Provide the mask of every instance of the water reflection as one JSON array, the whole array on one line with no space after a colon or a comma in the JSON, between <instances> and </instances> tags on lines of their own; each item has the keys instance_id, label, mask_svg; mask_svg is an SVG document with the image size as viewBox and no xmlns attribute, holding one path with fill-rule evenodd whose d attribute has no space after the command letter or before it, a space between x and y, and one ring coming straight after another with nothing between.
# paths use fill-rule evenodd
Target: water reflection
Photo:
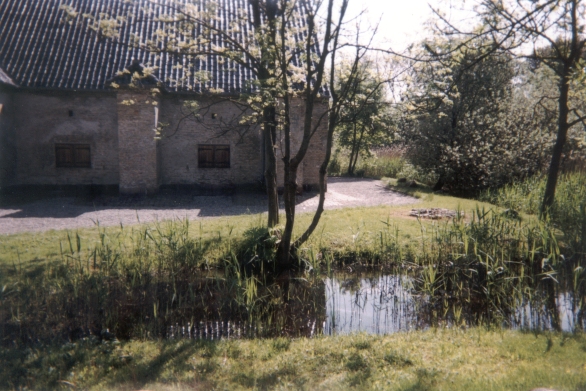
<instances>
[{"instance_id":1,"label":"water reflection","mask_svg":"<svg viewBox=\"0 0 586 391\"><path fill-rule=\"evenodd\" d=\"M536 299L532 301L528 301L518 308L510 320L512 328L526 330L549 330L554 329L553 318L552 314L559 317L560 326L562 331L571 332L575 330L580 324L578 313L573 307L573 297L569 292L559 293L555 300L556 308L552 312L542 300Z\"/></svg>"},{"instance_id":2,"label":"water reflection","mask_svg":"<svg viewBox=\"0 0 586 391\"><path fill-rule=\"evenodd\" d=\"M438 318L433 318L426 305L427 299L415 291L412 278L407 276L387 275L369 277L351 276L336 276L325 279L326 295L326 318L323 330L326 335L362 332L377 334L386 334L414 329L425 329L435 322L451 326L455 324L452 312L448 312ZM516 329L533 330L547 330L554 329L554 319L558 318L562 331L571 332L580 325L578 313L573 308L573 296L568 292L559 294L555 301L557 308L552 310L547 307L545 298L537 295L513 311L509 319L503 320L503 326ZM472 322L468 321L463 324L470 326Z\"/></svg>"},{"instance_id":3,"label":"water reflection","mask_svg":"<svg viewBox=\"0 0 586 391\"><path fill-rule=\"evenodd\" d=\"M345 334L353 332L364 332L378 334L384 334L424 327L425 323L417 311L417 303L413 294L413 286L410 278L405 276L384 275L368 278L354 276L346 279L339 277L325 278L326 294L326 319L324 327L324 335Z\"/></svg>"},{"instance_id":4,"label":"water reflection","mask_svg":"<svg viewBox=\"0 0 586 391\"><path fill-rule=\"evenodd\" d=\"M268 289L263 295L272 298L265 308L257 310L257 316L246 318L244 313L232 312L231 316L213 317L213 311L198 319L197 314L191 313L191 321L186 323L174 322L165 330L168 338L214 339L235 338L256 338L282 336L297 337L311 337L322 334L329 335L363 332L374 334L388 334L403 331L427 328L431 325L460 326L473 326L478 324L478 318L465 303L458 303L463 313L458 319L451 310L439 310L433 306L429 296L419 293L413 277L404 275L335 275L322 279L316 276L311 279L292 279L285 285ZM552 301L543 290L536 290L529 300L524 301L518 307L506 310L507 316L501 320L503 327L528 330L553 330L557 321L563 331L570 332L582 326L571 293L561 293ZM502 314L504 309L496 308L495 312ZM546 303L554 303L555 309Z\"/></svg>"}]
</instances>

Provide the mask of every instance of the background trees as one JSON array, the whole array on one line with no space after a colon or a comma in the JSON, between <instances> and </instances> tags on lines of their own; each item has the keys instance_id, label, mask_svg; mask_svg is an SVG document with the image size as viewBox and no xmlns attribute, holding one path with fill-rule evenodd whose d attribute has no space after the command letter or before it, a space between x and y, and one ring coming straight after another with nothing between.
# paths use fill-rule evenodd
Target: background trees
<instances>
[{"instance_id":1,"label":"background trees","mask_svg":"<svg viewBox=\"0 0 586 391\"><path fill-rule=\"evenodd\" d=\"M390 107L387 97L388 92L385 87L387 82L378 70L372 59L366 59L359 64L355 73L347 63L338 65L337 73L339 74L336 88L348 88L353 91L345 97L340 114L337 138L339 145L349 151L349 161L347 169L348 174L353 176L359 156L367 156L372 149L388 145L395 136L391 130L392 122L390 112Z\"/></svg>"},{"instance_id":2,"label":"background trees","mask_svg":"<svg viewBox=\"0 0 586 391\"><path fill-rule=\"evenodd\" d=\"M413 62L409 82L403 95L403 105L406 109L401 128L402 138L407 141L412 162L422 170L435 173L437 182L434 188L438 190L445 186L458 193L474 194L483 189L500 186L513 180L532 175L543 167L544 159L548 151L550 118L531 109L535 104L532 95L525 90L527 82L521 75L522 64L517 63L506 52L486 50L485 45L462 45L462 41L454 39L448 40L441 38L436 41L422 44L429 60L421 62Z\"/></svg>"},{"instance_id":3,"label":"background trees","mask_svg":"<svg viewBox=\"0 0 586 391\"><path fill-rule=\"evenodd\" d=\"M463 30L452 24L438 12L442 22L441 29L445 34L464 36L463 46L473 45L485 41L484 47L490 51L504 51L521 58L528 58L549 68L555 76L557 87L556 96L544 96L544 99L553 99L557 102L556 115L557 125L556 140L551 152L547 183L541 208L541 214L545 215L553 203L558 175L562 161L563 152L568 138L568 131L576 125L585 123L586 113L578 106L572 104L572 96L582 95L579 91L585 88L586 82L584 54L586 47L585 29L586 25L586 6L583 0L516 0L512 1L482 0L475 10L482 23L480 27L473 30Z\"/></svg>"}]
</instances>

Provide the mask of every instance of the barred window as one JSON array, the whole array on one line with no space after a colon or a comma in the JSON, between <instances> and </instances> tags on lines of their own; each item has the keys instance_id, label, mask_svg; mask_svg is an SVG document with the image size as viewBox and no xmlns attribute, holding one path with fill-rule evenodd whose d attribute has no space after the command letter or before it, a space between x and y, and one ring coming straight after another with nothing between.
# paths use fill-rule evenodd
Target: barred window
<instances>
[{"instance_id":1,"label":"barred window","mask_svg":"<svg viewBox=\"0 0 586 391\"><path fill-rule=\"evenodd\" d=\"M86 144L55 144L56 167L61 168L65 167L82 168L91 168L91 160L90 145Z\"/></svg>"},{"instance_id":2,"label":"barred window","mask_svg":"<svg viewBox=\"0 0 586 391\"><path fill-rule=\"evenodd\" d=\"M230 145L198 145L198 168L230 168Z\"/></svg>"}]
</instances>

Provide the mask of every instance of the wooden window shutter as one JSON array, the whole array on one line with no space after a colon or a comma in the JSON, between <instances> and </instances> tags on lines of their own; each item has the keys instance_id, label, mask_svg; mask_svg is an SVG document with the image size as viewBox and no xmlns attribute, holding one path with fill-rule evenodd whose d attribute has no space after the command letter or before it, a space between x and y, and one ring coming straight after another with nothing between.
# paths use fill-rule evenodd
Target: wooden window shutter
<instances>
[{"instance_id":1,"label":"wooden window shutter","mask_svg":"<svg viewBox=\"0 0 586 391\"><path fill-rule=\"evenodd\" d=\"M203 145L198 146L198 167L203 168L214 168L214 150L213 146Z\"/></svg>"},{"instance_id":2,"label":"wooden window shutter","mask_svg":"<svg viewBox=\"0 0 586 391\"><path fill-rule=\"evenodd\" d=\"M215 153L214 157L215 167L218 168L230 168L230 150L229 146L221 146L219 145L215 147Z\"/></svg>"},{"instance_id":3,"label":"wooden window shutter","mask_svg":"<svg viewBox=\"0 0 586 391\"><path fill-rule=\"evenodd\" d=\"M198 145L198 168L230 168L230 145Z\"/></svg>"},{"instance_id":4,"label":"wooden window shutter","mask_svg":"<svg viewBox=\"0 0 586 391\"><path fill-rule=\"evenodd\" d=\"M72 146L70 145L57 144L55 147L56 159L56 167L74 167L74 155Z\"/></svg>"},{"instance_id":5,"label":"wooden window shutter","mask_svg":"<svg viewBox=\"0 0 586 391\"><path fill-rule=\"evenodd\" d=\"M83 167L87 168L91 167L90 149L89 145L74 145L74 159L76 167Z\"/></svg>"},{"instance_id":6,"label":"wooden window shutter","mask_svg":"<svg viewBox=\"0 0 586 391\"><path fill-rule=\"evenodd\" d=\"M90 145L86 144L55 144L55 151L56 167L60 168L64 167L83 168L91 168L91 158Z\"/></svg>"}]
</instances>

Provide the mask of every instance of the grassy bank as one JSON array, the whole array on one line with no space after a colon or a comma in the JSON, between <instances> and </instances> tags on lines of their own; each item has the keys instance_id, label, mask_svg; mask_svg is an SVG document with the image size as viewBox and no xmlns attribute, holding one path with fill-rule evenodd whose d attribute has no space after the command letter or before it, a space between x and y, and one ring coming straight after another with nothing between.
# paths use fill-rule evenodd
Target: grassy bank
<instances>
[{"instance_id":1,"label":"grassy bank","mask_svg":"<svg viewBox=\"0 0 586 391\"><path fill-rule=\"evenodd\" d=\"M442 195L435 195L423 188L413 190L405 188L404 191L410 191L421 199L412 205L392 207L386 206L366 208L353 208L325 211L315 232L307 246L317 249L321 247L330 248L340 254L351 253L358 247L371 248L378 240L379 233L386 230L389 224L400 226L399 239L404 246L416 242L422 227L431 227L439 223L431 221L420 221L408 215L412 208L437 208L458 209L470 213L478 207L491 208L491 204ZM28 268L31 261L44 261L59 260L71 257L71 253L77 253L78 236L83 259L104 239L108 239L110 245L120 248L120 252L131 252L137 239L132 236L160 237L169 234L173 231L178 234L183 222L173 223L141 224L125 227L120 226L84 228L71 231L52 231L0 236L0 267L11 269ZM229 243L233 244L243 239L245 233L266 223L264 215L244 215L236 216L213 218L190 222L185 236L206 248L201 258L211 266L220 265ZM313 214L300 212L296 218L296 234L309 225ZM164 242L173 243L172 238L167 238Z\"/></svg>"},{"instance_id":2,"label":"grassy bank","mask_svg":"<svg viewBox=\"0 0 586 391\"><path fill-rule=\"evenodd\" d=\"M583 258L559 240L557 231L529 216L508 214L489 204L430 193L425 187L399 189L416 193L420 198L417 208L440 207L459 211L459 218L434 221L408 216L412 206L361 208L326 211L315 233L299 254L304 274L297 276L294 284L270 272L278 232L266 232L262 215L211 219L195 222L177 221L126 227L98 227L68 232L51 232L0 237L0 329L2 345L35 343L57 339L76 339L109 330L121 339L166 337L170 326L190 322L226 320L270 324L275 335L284 332L297 336L295 314L307 314L310 318L321 311L311 294L320 289L321 273L329 273L337 268L380 270L412 276L417 293L425 299L425 308L430 324L501 324L508 322L516 309L532 300L535 307L546 306L552 308L550 325L555 328L559 326L555 308L555 296L569 291L573 296L571 305L577 324L584 323L586 273L580 265ZM312 214L299 214L296 225L300 229L308 224ZM289 300L293 292L309 300Z\"/></svg>"},{"instance_id":3,"label":"grassy bank","mask_svg":"<svg viewBox=\"0 0 586 391\"><path fill-rule=\"evenodd\" d=\"M219 389L225 390L280 389L337 390L343 389L388 390L511 390L527 391L540 386L565 391L586 390L586 339L584 334L565 335L556 333L535 334L510 331L493 331L477 328L463 331L458 329L436 329L383 336L358 335L304 339L231 340L213 341L131 341L119 343L100 343L87 339L75 343L45 345L21 350L0 348L0 389L13 389L24 387L29 389L156 390Z\"/></svg>"},{"instance_id":4,"label":"grassy bank","mask_svg":"<svg viewBox=\"0 0 586 391\"><path fill-rule=\"evenodd\" d=\"M257 270L271 267L271 256L278 233L263 229L264 215L253 215L162 223L0 236L0 388L163 389L285 389L526 390L543 385L561 390L586 390L586 341L583 333L529 333L501 330L497 325L507 325L515 309L530 302L545 311L560 293L570 292L577 323L583 322L586 305L586 282L581 225L566 223L583 220L553 214L551 223L540 223L530 209L518 208L518 212L505 211L506 203L489 199L503 206L435 194L425 187L408 188L389 180L390 187L419 197L418 204L396 207L358 208L326 211L315 234L300 252L301 265L306 271L291 281ZM410 275L416 295L425 298L421 311L425 312L433 329L385 336L358 335L333 337L211 341L167 340L169 326L188 322L229 320L273 327L270 335L305 335L301 328L310 320L323 322L324 310L322 276L336 269L382 271ZM459 216L450 220L424 220L409 216L412 207L457 209ZM299 214L296 224L300 230L309 223L312 214ZM444 329L444 325L487 325L483 327ZM550 313L550 327L556 327L556 313ZM575 206L569 200L561 210Z\"/></svg>"}]
</instances>

